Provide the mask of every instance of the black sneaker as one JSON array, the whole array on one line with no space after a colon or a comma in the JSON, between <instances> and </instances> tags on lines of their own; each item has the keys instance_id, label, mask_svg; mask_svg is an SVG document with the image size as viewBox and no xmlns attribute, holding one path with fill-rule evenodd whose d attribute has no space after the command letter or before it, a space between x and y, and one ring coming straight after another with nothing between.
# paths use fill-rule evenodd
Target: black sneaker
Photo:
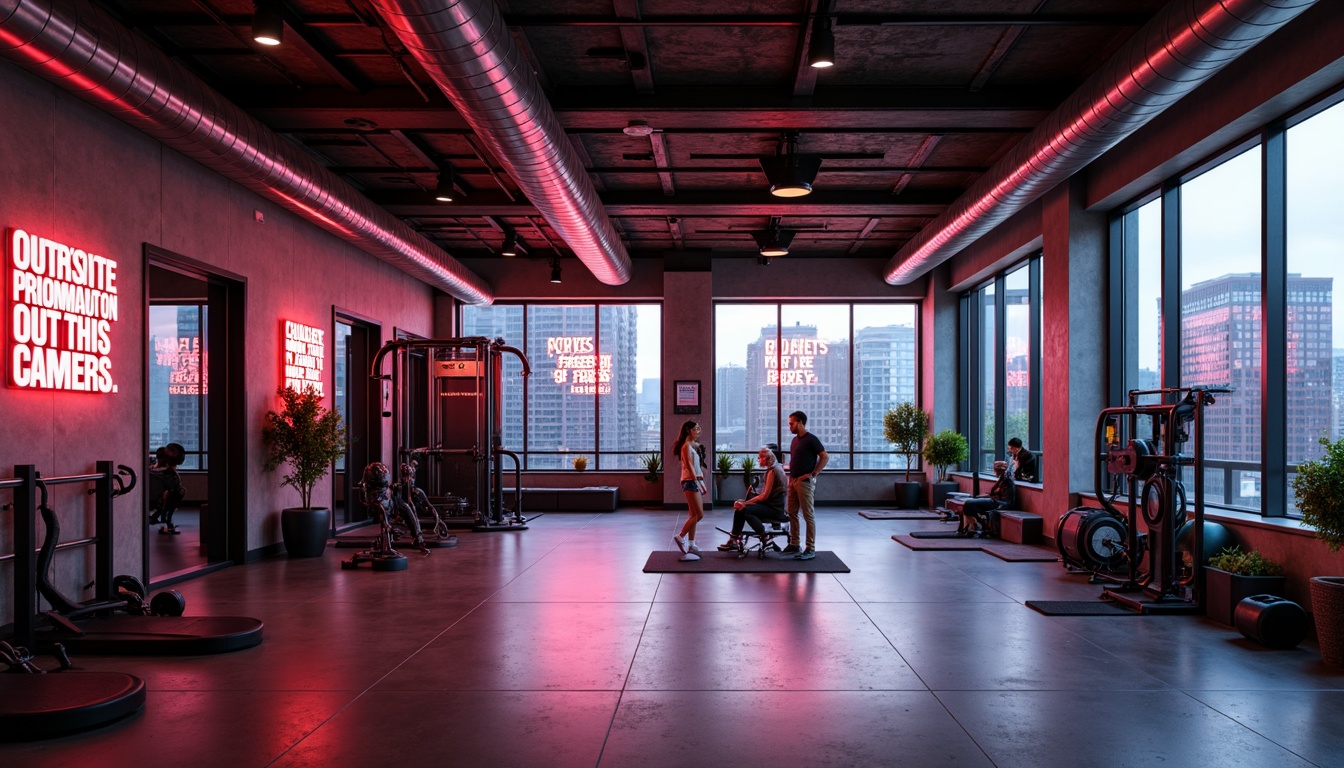
<instances>
[{"instance_id":1,"label":"black sneaker","mask_svg":"<svg viewBox=\"0 0 1344 768\"><path fill-rule=\"evenodd\" d=\"M794 556L794 559L801 560L807 560L814 559L816 556L815 551L811 549L807 549L801 552L800 552Z\"/></svg>"},{"instance_id":2,"label":"black sneaker","mask_svg":"<svg viewBox=\"0 0 1344 768\"><path fill-rule=\"evenodd\" d=\"M799 553L800 549L798 545L794 544L791 544L780 551L784 554L792 554Z\"/></svg>"}]
</instances>

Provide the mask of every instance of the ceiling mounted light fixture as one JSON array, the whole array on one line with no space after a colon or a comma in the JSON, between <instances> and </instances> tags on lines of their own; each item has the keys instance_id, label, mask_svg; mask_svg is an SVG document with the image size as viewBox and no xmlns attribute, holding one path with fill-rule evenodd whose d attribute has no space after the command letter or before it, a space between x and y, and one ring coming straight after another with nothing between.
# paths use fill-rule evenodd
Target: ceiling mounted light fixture
<instances>
[{"instance_id":1,"label":"ceiling mounted light fixture","mask_svg":"<svg viewBox=\"0 0 1344 768\"><path fill-rule=\"evenodd\" d=\"M810 194L821 164L821 158L817 156L801 155L797 152L798 132L788 132L781 139L777 156L770 158L762 158L760 162L771 185L770 191L773 196L789 198L804 196Z\"/></svg>"},{"instance_id":2,"label":"ceiling mounted light fixture","mask_svg":"<svg viewBox=\"0 0 1344 768\"><path fill-rule=\"evenodd\" d=\"M561 268L558 262L558 258L553 258L551 264L550 282L554 284L559 284L562 282L561 275Z\"/></svg>"},{"instance_id":3,"label":"ceiling mounted light fixture","mask_svg":"<svg viewBox=\"0 0 1344 768\"><path fill-rule=\"evenodd\" d=\"M453 202L456 196L454 188L454 174L451 168L444 168L439 175L434 195L434 199L439 202Z\"/></svg>"},{"instance_id":4,"label":"ceiling mounted light fixture","mask_svg":"<svg viewBox=\"0 0 1344 768\"><path fill-rule=\"evenodd\" d=\"M282 44L284 24L280 4L275 0L260 0L254 4L254 12L252 20L252 34L254 41L260 44L270 46L276 46Z\"/></svg>"},{"instance_id":5,"label":"ceiling mounted light fixture","mask_svg":"<svg viewBox=\"0 0 1344 768\"><path fill-rule=\"evenodd\" d=\"M827 16L818 16L814 22L809 45L808 60L809 65L814 68L829 68L835 64L835 45L831 18Z\"/></svg>"},{"instance_id":6,"label":"ceiling mounted light fixture","mask_svg":"<svg viewBox=\"0 0 1344 768\"><path fill-rule=\"evenodd\" d=\"M519 243L516 231L510 228L505 228L503 242L500 249L500 255L507 257L513 257L518 255L519 251Z\"/></svg>"},{"instance_id":7,"label":"ceiling mounted light fixture","mask_svg":"<svg viewBox=\"0 0 1344 768\"><path fill-rule=\"evenodd\" d=\"M652 135L654 131L653 127L649 125L647 121L643 120L630 120L628 124L622 131L627 135L635 137L646 137Z\"/></svg>"},{"instance_id":8,"label":"ceiling mounted light fixture","mask_svg":"<svg viewBox=\"0 0 1344 768\"><path fill-rule=\"evenodd\" d=\"M792 241L796 233L790 230L783 230L777 225L772 225L769 229L761 231L751 232L757 243L759 255L763 257L773 258L787 255Z\"/></svg>"}]
</instances>

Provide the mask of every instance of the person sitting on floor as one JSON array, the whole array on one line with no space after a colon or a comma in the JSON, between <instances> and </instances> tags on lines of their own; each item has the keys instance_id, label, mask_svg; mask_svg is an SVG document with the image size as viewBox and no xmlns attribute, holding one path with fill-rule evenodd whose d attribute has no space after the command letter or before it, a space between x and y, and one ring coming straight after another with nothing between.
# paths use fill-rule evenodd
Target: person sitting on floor
<instances>
[{"instance_id":1,"label":"person sitting on floor","mask_svg":"<svg viewBox=\"0 0 1344 768\"><path fill-rule=\"evenodd\" d=\"M961 522L957 530L958 534L969 536L974 535L998 537L998 510L1015 508L1017 501L1015 483L1006 461L995 461L993 467L999 479L992 487L987 495L973 497L965 500L961 512Z\"/></svg>"},{"instance_id":2,"label":"person sitting on floor","mask_svg":"<svg viewBox=\"0 0 1344 768\"><path fill-rule=\"evenodd\" d=\"M741 549L744 526L749 525L758 535L764 533L764 522L785 522L789 519L785 510L786 492L786 479L779 459L778 448L772 443L761 448L758 453L758 462L764 473L761 493L737 500L732 504L735 511L732 532L728 541L718 546L719 551L735 551ZM749 494L755 489L747 489Z\"/></svg>"}]
</instances>

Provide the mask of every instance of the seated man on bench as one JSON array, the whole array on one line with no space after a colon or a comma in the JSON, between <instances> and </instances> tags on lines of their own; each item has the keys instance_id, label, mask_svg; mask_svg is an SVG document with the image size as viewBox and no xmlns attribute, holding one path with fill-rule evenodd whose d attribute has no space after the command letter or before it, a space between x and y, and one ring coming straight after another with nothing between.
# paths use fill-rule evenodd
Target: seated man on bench
<instances>
[{"instance_id":1,"label":"seated man on bench","mask_svg":"<svg viewBox=\"0 0 1344 768\"><path fill-rule=\"evenodd\" d=\"M992 487L987 495L968 498L963 503L961 511L961 522L956 533L967 536L998 537L998 510L1015 508L1017 502L1015 483L1006 461L995 461L993 467L999 479Z\"/></svg>"},{"instance_id":2,"label":"seated man on bench","mask_svg":"<svg viewBox=\"0 0 1344 768\"><path fill-rule=\"evenodd\" d=\"M744 527L750 526L754 536L761 540L761 557L775 535L786 533L788 529L778 525L788 521L785 505L787 487L783 469L779 460L778 447L772 443L761 448L758 453L759 466L765 471L760 493L753 495L755 488L748 488L748 498L734 501L734 521L729 540L717 548L721 551L737 551L743 555L746 550ZM767 532L765 526L767 522L772 524L773 530Z\"/></svg>"}]
</instances>

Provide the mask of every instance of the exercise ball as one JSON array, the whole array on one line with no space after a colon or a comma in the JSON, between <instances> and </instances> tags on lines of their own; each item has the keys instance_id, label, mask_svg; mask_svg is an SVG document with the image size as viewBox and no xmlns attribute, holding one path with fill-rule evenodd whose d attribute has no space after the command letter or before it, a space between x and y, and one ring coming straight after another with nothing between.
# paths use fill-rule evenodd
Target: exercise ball
<instances>
[{"instance_id":1,"label":"exercise ball","mask_svg":"<svg viewBox=\"0 0 1344 768\"><path fill-rule=\"evenodd\" d=\"M1257 595L1243 598L1235 609L1234 622L1237 629L1247 638L1272 648L1287 649L1295 647L1304 639L1308 629L1308 618L1302 607L1287 599L1269 595Z\"/></svg>"},{"instance_id":2,"label":"exercise ball","mask_svg":"<svg viewBox=\"0 0 1344 768\"><path fill-rule=\"evenodd\" d=\"M1205 520L1203 526L1202 548L1203 552L1197 565L1201 567L1207 565L1209 560L1222 550L1239 544L1230 529L1218 523ZM1179 565L1179 581L1189 584L1195 572L1196 565L1193 554L1194 521L1190 521L1181 526L1177 534L1175 546Z\"/></svg>"}]
</instances>

